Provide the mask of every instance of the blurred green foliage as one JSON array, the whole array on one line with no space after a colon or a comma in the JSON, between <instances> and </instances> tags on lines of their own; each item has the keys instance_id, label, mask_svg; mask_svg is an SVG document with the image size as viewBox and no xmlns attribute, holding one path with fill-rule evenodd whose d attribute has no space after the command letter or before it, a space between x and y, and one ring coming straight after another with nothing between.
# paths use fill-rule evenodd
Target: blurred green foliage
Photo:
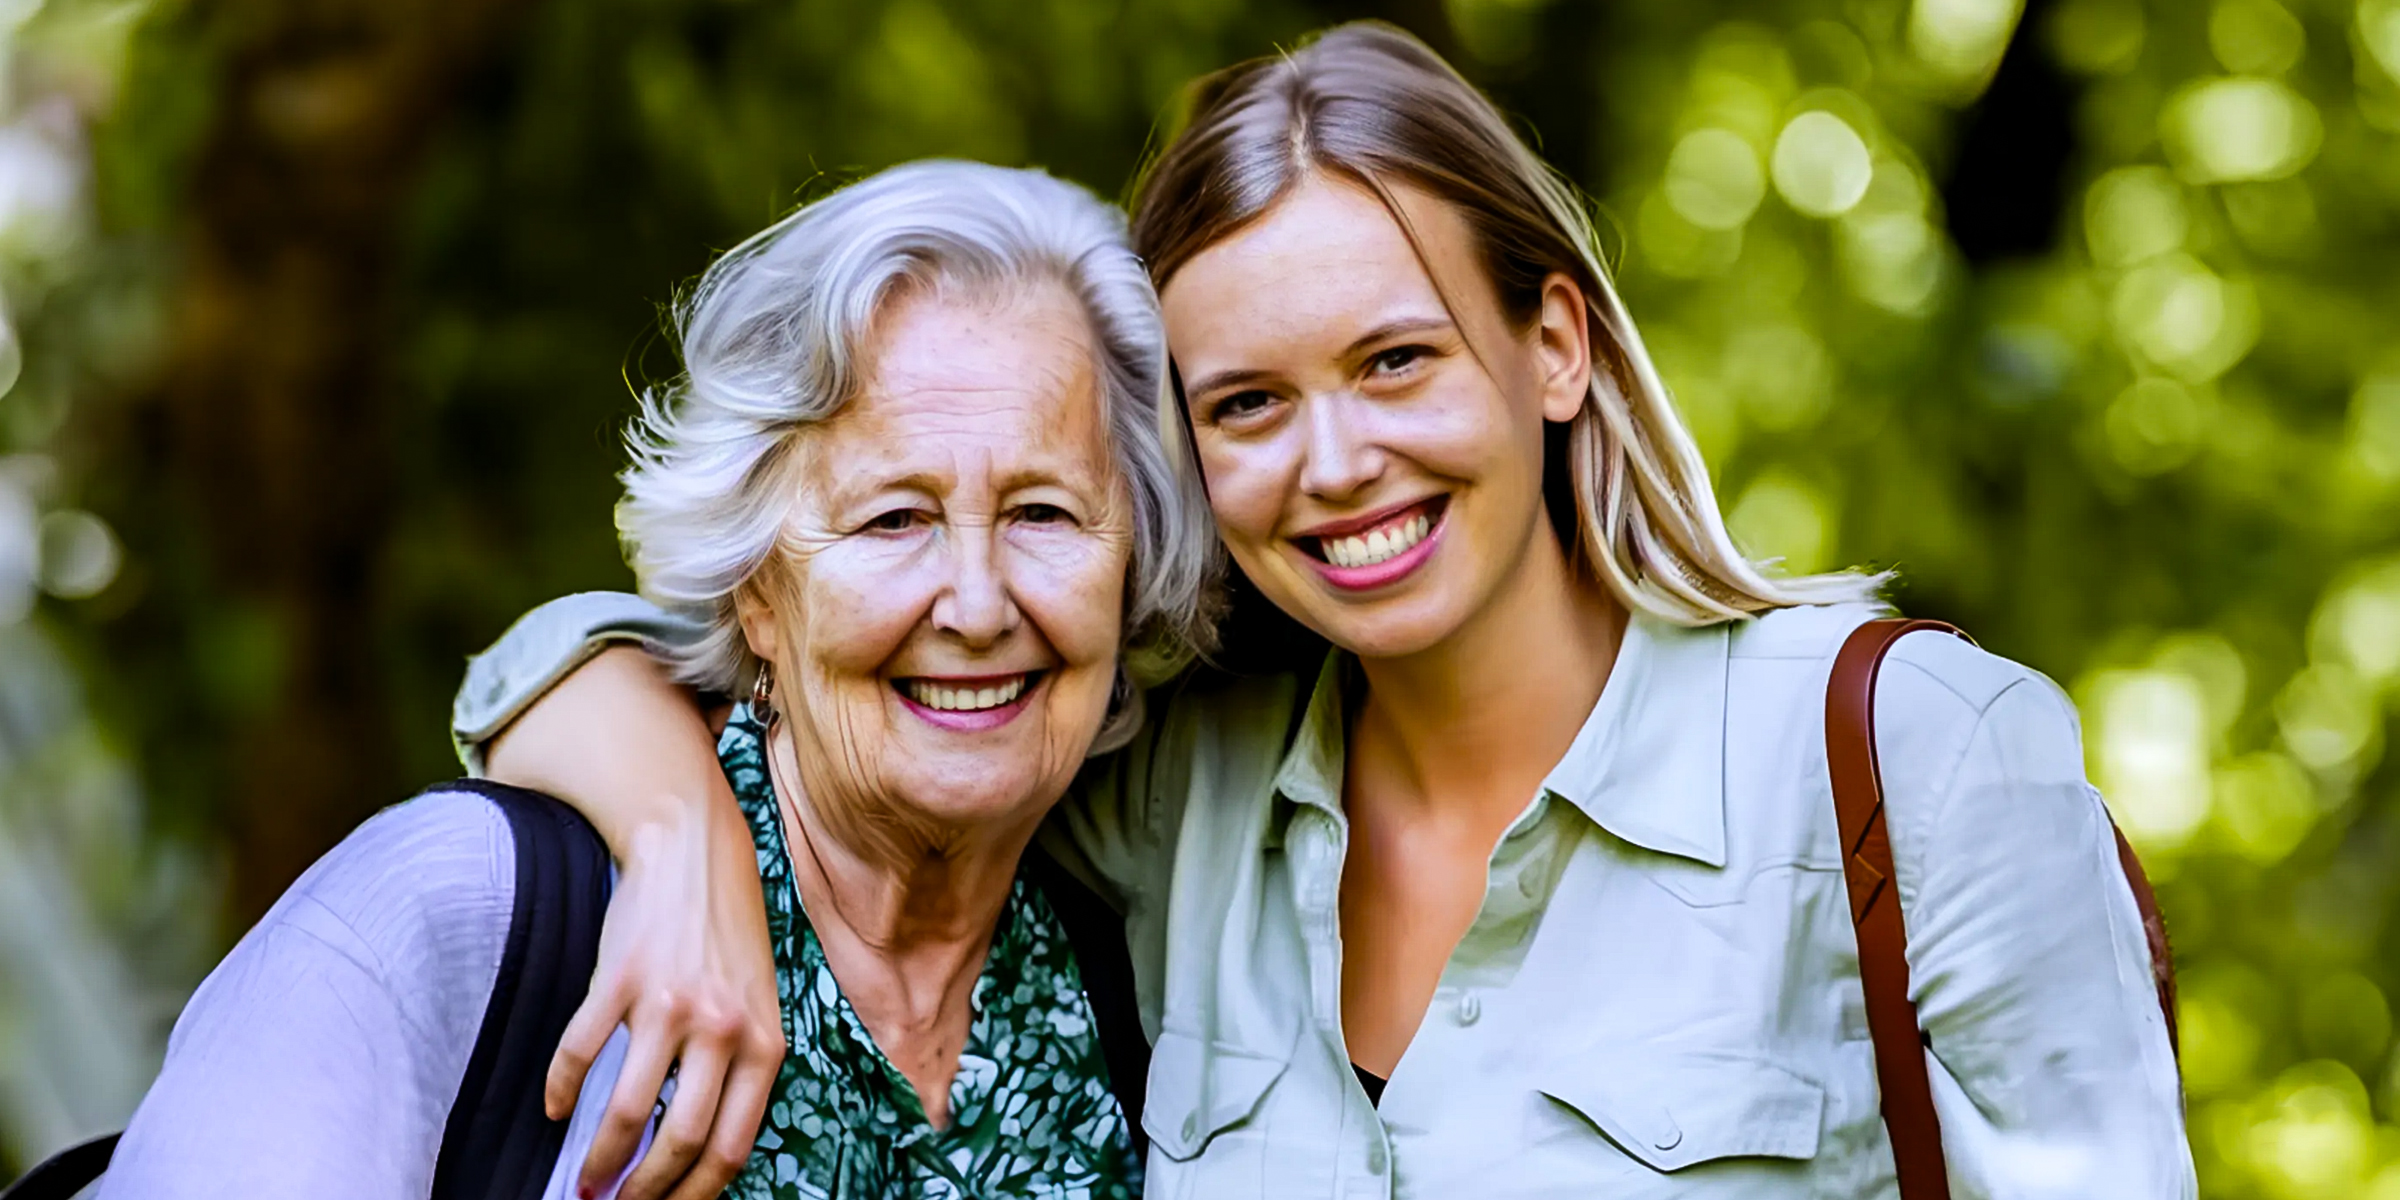
<instances>
[{"instance_id":1,"label":"blurred green foliage","mask_svg":"<svg viewBox=\"0 0 2400 1200\"><path fill-rule=\"evenodd\" d=\"M2392 1054L2399 779L2383 759L2400 653L2400 0L1892 0L1447 0L1381 9L1304 0L601 0L505 5L456 38L457 70L348 75L339 47L385 37L406 1L0 0L0 632L41 652L0 653L0 698L47 671L43 704L97 715L1 725L0 850L70 862L45 893L95 933L37 951L0 924L0 1163L121 1115L124 1087L37 1112L42 1009L9 975L115 955L86 990L188 987L193 936L160 937L215 894L213 860L269 896L322 837L450 767L441 718L461 660L525 607L563 590L625 586L608 517L631 381L669 372L656 310L710 255L818 190L897 160L939 153L1042 165L1116 195L1185 80L1338 19L1382 13L1429 37L1525 122L1610 219L1628 301L1707 451L1738 537L1796 570L1855 563L1897 568L1905 608L1952 619L2062 681L2082 704L2092 774L2157 875L2181 960L2191 1130L2208 1197L2400 1199L2400 1061ZM364 605L335 612L333 643L302 634L312 590L276 585L275 521L208 507L207 438L168 416L194 339L217 338L270 373L294 335L205 286L227 245L272 261L284 236L372 242L354 304L311 319L360 334L361 389L305 391L249 431L340 413L294 446L358 468L365 520L345 547ZM377 699L318 732L351 786L287 800L309 833L269 853L242 802L259 742L324 704L310 664L348 654L330 686ZM395 194L325 209L351 225L224 233L246 209L237 182L356 170L380 144L302 134L351 121L423 135L373 163ZM139 768L139 819L60 816L124 761ZM277 157L242 159L227 128L289 134ZM155 1053L156 1023L114 1035Z\"/></svg>"}]
</instances>

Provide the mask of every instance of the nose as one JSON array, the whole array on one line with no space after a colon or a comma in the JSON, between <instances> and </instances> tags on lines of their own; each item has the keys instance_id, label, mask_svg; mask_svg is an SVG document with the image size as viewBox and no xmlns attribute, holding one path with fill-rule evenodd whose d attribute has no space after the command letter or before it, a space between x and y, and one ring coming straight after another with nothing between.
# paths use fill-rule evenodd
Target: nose
<instances>
[{"instance_id":1,"label":"nose","mask_svg":"<svg viewBox=\"0 0 2400 1200\"><path fill-rule=\"evenodd\" d=\"M1355 495L1378 478L1384 468L1384 454L1367 435L1367 426L1357 408L1365 399L1345 391L1313 396L1303 407L1307 428L1306 457L1299 484L1311 495L1328 500L1343 500Z\"/></svg>"},{"instance_id":2,"label":"nose","mask_svg":"<svg viewBox=\"0 0 2400 1200\"><path fill-rule=\"evenodd\" d=\"M1018 627L1022 617L1000 569L997 526L995 522L955 523L948 532L950 577L933 605L932 620L937 628L976 649L989 648Z\"/></svg>"}]
</instances>

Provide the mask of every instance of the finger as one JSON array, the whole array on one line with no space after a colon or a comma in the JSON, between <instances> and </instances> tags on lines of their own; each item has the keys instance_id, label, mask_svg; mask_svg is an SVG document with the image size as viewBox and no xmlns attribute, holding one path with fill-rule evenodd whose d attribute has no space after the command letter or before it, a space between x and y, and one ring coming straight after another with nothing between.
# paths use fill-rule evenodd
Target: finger
<instances>
[{"instance_id":1,"label":"finger","mask_svg":"<svg viewBox=\"0 0 2400 1200\"><path fill-rule=\"evenodd\" d=\"M784 1031L779 1022L763 1030L755 1030L729 1073L728 1089L720 1103L718 1128L738 1140L744 1158L762 1123L788 1052Z\"/></svg>"},{"instance_id":2,"label":"finger","mask_svg":"<svg viewBox=\"0 0 2400 1200\"><path fill-rule=\"evenodd\" d=\"M781 1054L772 1063L750 1058L737 1062L727 1077L705 1151L668 1200L714 1200L744 1167L758 1138L759 1129L781 1069Z\"/></svg>"},{"instance_id":3,"label":"finger","mask_svg":"<svg viewBox=\"0 0 2400 1200\"><path fill-rule=\"evenodd\" d=\"M639 1145L639 1139L653 1113L667 1073L673 1063L675 1042L662 1033L636 1034L578 1179L581 1194L595 1194L619 1177Z\"/></svg>"},{"instance_id":4,"label":"finger","mask_svg":"<svg viewBox=\"0 0 2400 1200\"><path fill-rule=\"evenodd\" d=\"M591 1066L618 1025L624 1022L626 1007L616 988L595 987L576 1010L563 1034L546 1076L544 1098L545 1114L552 1120L563 1120L573 1111Z\"/></svg>"},{"instance_id":5,"label":"finger","mask_svg":"<svg viewBox=\"0 0 2400 1200\"><path fill-rule=\"evenodd\" d=\"M676 1090L646 1152L618 1193L619 1200L654 1200L685 1175L705 1147L715 1118L729 1060L723 1049L697 1042L687 1042L676 1072Z\"/></svg>"}]
</instances>

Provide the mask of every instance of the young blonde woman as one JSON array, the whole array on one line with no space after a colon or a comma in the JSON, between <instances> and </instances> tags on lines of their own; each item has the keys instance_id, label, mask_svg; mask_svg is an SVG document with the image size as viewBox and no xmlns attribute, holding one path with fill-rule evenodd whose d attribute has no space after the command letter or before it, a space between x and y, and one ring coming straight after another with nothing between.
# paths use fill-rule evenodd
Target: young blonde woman
<instances>
[{"instance_id":1,"label":"young blonde woman","mask_svg":"<svg viewBox=\"0 0 2400 1200\"><path fill-rule=\"evenodd\" d=\"M1140 182L1133 234L1159 288L1177 384L1160 417L1246 586L1333 647L1280 670L1191 674L1149 696L1150 721L1129 746L1093 760L1042 837L1120 905L1151 1056L1145 1113L1150 1197L1879 1197L1896 1193L1828 788L1822 719L1829 664L1847 633L1877 612L1873 577L1762 575L1727 539L1700 460L1609 282L1576 196L1444 62L1398 30L1357 24L1210 78L1189 122ZM2137 911L2100 800L2083 778L2074 712L2046 679L1949 637L1902 639L1880 675L1878 743L1912 975L1953 1188L1959 1196L2179 1197L2194 1194L2174 1065ZM739 826L695 707L636 651L615 650L569 677L498 742L492 771L562 793L613 829ZM613 638L679 636L662 614L586 599L538 611L472 672L459 724L470 743L506 724L552 680ZM748 872L717 873L702 901L652 902L628 921L636 944L687 929L720 967L656 989L740 1008L767 950L735 912L754 895ZM698 836L651 839L655 874L691 881L705 871ZM595 1026L625 1009L603 988ZM1228 656L1259 636L1234 623Z\"/></svg>"}]
</instances>

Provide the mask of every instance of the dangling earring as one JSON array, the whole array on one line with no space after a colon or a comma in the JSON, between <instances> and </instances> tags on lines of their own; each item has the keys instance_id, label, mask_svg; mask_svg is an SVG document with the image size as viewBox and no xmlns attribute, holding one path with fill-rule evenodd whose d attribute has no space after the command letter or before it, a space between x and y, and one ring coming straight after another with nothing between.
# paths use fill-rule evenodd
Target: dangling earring
<instances>
[{"instance_id":1,"label":"dangling earring","mask_svg":"<svg viewBox=\"0 0 2400 1200\"><path fill-rule=\"evenodd\" d=\"M763 725L771 724L775 716L773 675L771 664L762 659L757 663L749 705L752 717Z\"/></svg>"}]
</instances>

